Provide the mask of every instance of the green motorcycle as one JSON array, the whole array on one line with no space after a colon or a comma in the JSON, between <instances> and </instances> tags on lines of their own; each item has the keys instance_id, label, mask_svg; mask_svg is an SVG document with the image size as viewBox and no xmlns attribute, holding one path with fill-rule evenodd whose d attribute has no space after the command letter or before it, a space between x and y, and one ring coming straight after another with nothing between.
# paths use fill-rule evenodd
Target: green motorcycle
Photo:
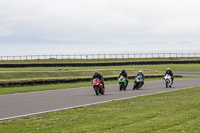
<instances>
[{"instance_id":1,"label":"green motorcycle","mask_svg":"<svg viewBox=\"0 0 200 133\"><path fill-rule=\"evenodd\" d=\"M126 90L127 85L126 78L122 76L119 78L119 87L120 91L125 90Z\"/></svg>"}]
</instances>

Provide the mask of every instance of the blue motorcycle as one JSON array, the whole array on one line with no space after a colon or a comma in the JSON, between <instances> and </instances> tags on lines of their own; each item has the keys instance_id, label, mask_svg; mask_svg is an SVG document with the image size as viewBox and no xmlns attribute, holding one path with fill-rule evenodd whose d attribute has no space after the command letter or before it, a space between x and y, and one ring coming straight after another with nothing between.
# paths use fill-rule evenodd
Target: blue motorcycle
<instances>
[{"instance_id":1,"label":"blue motorcycle","mask_svg":"<svg viewBox=\"0 0 200 133\"><path fill-rule=\"evenodd\" d=\"M136 77L134 82L133 89L134 90L136 90L137 88L137 90L141 88L142 86L142 80L138 77Z\"/></svg>"}]
</instances>

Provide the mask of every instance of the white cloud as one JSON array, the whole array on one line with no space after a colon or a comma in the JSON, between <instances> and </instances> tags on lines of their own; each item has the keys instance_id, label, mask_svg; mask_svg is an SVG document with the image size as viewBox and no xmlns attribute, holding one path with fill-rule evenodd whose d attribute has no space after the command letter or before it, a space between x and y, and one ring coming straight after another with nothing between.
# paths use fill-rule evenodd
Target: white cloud
<instances>
[{"instance_id":1,"label":"white cloud","mask_svg":"<svg viewBox=\"0 0 200 133\"><path fill-rule=\"evenodd\" d=\"M188 40L195 42L200 43L200 16L199 18L200 10L200 1L196 0L118 0L103 0L99 1L89 0L33 0L0 0L0 36L7 36L12 35L19 36L38 37L48 39L52 39L84 41L106 42L110 42L114 43L118 42L122 43L131 42L138 42L159 41L174 42Z\"/></svg>"}]
</instances>

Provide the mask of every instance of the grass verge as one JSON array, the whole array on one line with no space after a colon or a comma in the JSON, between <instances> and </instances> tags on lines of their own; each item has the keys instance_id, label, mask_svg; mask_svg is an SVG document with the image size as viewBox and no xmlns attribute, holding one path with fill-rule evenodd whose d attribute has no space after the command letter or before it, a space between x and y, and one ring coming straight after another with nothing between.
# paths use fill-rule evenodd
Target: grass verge
<instances>
[{"instance_id":1,"label":"grass verge","mask_svg":"<svg viewBox=\"0 0 200 133\"><path fill-rule=\"evenodd\" d=\"M11 94L18 93L22 93L38 91L53 90L63 89L76 88L83 87L87 87L91 86L91 83L89 82L77 82L75 83L70 83L58 84L42 85L30 86L14 87L1 87L0 90L0 95ZM114 84L118 84L118 81L116 80L112 80L110 81L105 81L105 85ZM163 78L148 78L144 80L147 81L152 81L159 80L163 80ZM200 77L184 76L186 77L176 78L175 79L192 78L200 78ZM129 83L130 83L129 85L134 82L134 79L129 79Z\"/></svg>"},{"instance_id":2,"label":"grass verge","mask_svg":"<svg viewBox=\"0 0 200 133\"><path fill-rule=\"evenodd\" d=\"M8 121L0 122L0 133L15 132L15 133L40 132L46 133L53 132L93 132L100 133L104 132L108 133L129 132L161 132L165 133L170 132L188 132L192 133L200 131L200 87L194 87L192 88L175 91L157 94L146 96L111 102L95 105L67 110L49 113L33 116L25 117L18 119Z\"/></svg>"},{"instance_id":3,"label":"grass verge","mask_svg":"<svg viewBox=\"0 0 200 133\"><path fill-rule=\"evenodd\" d=\"M200 64L164 64L162 65L136 65L118 66L104 66L100 67L96 66L90 67L62 67L63 72L64 71L75 70L93 70L110 69L108 70L117 69L130 69L141 70L139 69L146 70L153 70L166 71L166 68L170 67L173 71L193 72L200 72ZM27 67L25 68L0 68L0 71L54 71L60 67Z\"/></svg>"},{"instance_id":4,"label":"grass verge","mask_svg":"<svg viewBox=\"0 0 200 133\"><path fill-rule=\"evenodd\" d=\"M94 74L94 70L79 70L73 71L73 70L71 71L38 71L20 72L21 71L15 72L0 72L0 80L16 80L23 79L21 80L30 79L35 79L40 78L38 79L46 78L44 79L53 78L76 78L80 77L82 78L86 77L86 78L90 77ZM113 70L107 69L101 69L103 70L99 70L99 74L100 72L104 77L111 76L109 77L116 76L116 77L121 73L121 69L111 69ZM144 70L143 73L147 75L150 74L164 74L164 72L155 70ZM138 72L138 70L134 69L128 69L130 70L126 70L129 76L130 75L136 75Z\"/></svg>"},{"instance_id":5,"label":"grass verge","mask_svg":"<svg viewBox=\"0 0 200 133\"><path fill-rule=\"evenodd\" d=\"M42 85L31 86L15 87L4 87L0 88L0 95L10 94L19 93L31 92L38 91L52 90L65 89L73 88L86 87L92 86L90 82L75 82L77 83L58 84ZM112 81L107 81L106 80L105 85L114 84L118 84L118 81L116 80L110 80ZM151 81L158 80L162 80L162 78L150 78L145 80L146 81ZM129 82L133 82L133 78L132 80L129 80Z\"/></svg>"}]
</instances>

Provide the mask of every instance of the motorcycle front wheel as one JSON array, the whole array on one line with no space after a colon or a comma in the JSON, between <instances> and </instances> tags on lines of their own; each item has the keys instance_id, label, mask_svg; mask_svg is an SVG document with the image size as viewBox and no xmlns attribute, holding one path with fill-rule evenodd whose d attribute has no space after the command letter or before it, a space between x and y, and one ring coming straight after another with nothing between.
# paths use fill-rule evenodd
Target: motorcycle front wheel
<instances>
[{"instance_id":1,"label":"motorcycle front wheel","mask_svg":"<svg viewBox=\"0 0 200 133\"><path fill-rule=\"evenodd\" d=\"M169 88L169 83L170 82L166 81L166 88Z\"/></svg>"},{"instance_id":2,"label":"motorcycle front wheel","mask_svg":"<svg viewBox=\"0 0 200 133\"><path fill-rule=\"evenodd\" d=\"M121 84L120 82L120 91L122 91L123 87L124 87L122 82Z\"/></svg>"},{"instance_id":3,"label":"motorcycle front wheel","mask_svg":"<svg viewBox=\"0 0 200 133\"><path fill-rule=\"evenodd\" d=\"M99 95L99 87L95 86L94 88L96 95Z\"/></svg>"}]
</instances>

